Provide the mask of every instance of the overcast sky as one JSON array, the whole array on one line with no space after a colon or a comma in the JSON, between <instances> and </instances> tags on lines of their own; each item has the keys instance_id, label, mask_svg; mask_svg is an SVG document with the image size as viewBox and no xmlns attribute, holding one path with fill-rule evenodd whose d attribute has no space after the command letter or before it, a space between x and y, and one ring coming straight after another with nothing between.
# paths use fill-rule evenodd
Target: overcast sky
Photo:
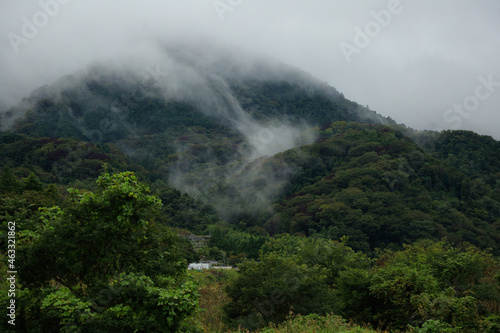
<instances>
[{"instance_id":1,"label":"overcast sky","mask_svg":"<svg viewBox=\"0 0 500 333\"><path fill-rule=\"evenodd\" d=\"M346 97L410 127L421 129L468 129L500 139L500 0L358 0L220 0L55 0L27 1L1 0L0 8L0 107L4 108L16 102L35 88L81 68L94 60L108 59L134 51L152 37L196 35L201 34L255 53L267 55L308 72L341 91Z\"/></svg>"}]
</instances>

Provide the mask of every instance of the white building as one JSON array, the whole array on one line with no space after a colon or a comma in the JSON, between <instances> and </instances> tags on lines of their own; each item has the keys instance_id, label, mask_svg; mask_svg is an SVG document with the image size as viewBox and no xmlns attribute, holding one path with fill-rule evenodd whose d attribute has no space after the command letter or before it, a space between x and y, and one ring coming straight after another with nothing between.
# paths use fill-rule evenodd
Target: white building
<instances>
[{"instance_id":1,"label":"white building","mask_svg":"<svg viewBox=\"0 0 500 333\"><path fill-rule=\"evenodd\" d=\"M191 270L201 270L199 271L206 269L210 269L212 268L212 264L210 263L191 263L188 265L188 269Z\"/></svg>"}]
</instances>

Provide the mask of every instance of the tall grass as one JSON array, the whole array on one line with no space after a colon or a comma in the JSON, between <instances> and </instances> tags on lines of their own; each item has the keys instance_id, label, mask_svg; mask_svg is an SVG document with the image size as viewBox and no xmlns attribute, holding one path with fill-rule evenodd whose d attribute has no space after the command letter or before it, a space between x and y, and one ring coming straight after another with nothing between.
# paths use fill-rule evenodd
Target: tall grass
<instances>
[{"instance_id":1,"label":"tall grass","mask_svg":"<svg viewBox=\"0 0 500 333\"><path fill-rule=\"evenodd\" d=\"M260 333L376 333L377 331L349 324L345 322L345 320L338 316L331 315L321 316L314 314L305 316L297 315L290 318L286 321L278 325L271 324L270 327L257 331ZM247 333L247 330L238 330L239 333Z\"/></svg>"},{"instance_id":2,"label":"tall grass","mask_svg":"<svg viewBox=\"0 0 500 333\"><path fill-rule=\"evenodd\" d=\"M195 271L189 272L199 286L199 291L200 295L199 302L199 309L191 319L191 324L193 327L195 323L201 332L230 332L230 329L228 328L224 319L225 315L222 307L229 302L229 298L225 290L229 280L235 273L231 271L215 270L206 270L201 272ZM191 330L194 332L197 330Z\"/></svg>"}]
</instances>

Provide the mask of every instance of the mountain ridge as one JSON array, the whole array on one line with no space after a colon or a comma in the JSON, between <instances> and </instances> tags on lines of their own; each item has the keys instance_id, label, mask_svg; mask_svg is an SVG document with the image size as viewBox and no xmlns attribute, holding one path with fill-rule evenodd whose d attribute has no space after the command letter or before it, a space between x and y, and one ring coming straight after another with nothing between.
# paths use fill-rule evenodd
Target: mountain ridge
<instances>
[{"instance_id":1,"label":"mountain ridge","mask_svg":"<svg viewBox=\"0 0 500 333\"><path fill-rule=\"evenodd\" d=\"M320 236L335 239L345 235L350 236L352 248L370 253L379 247L397 246L425 237L436 239L451 237L457 242L466 241L498 251L499 182L500 148L494 139L465 131L414 131L344 98L341 93L301 71L262 58L242 59L213 47L205 49L203 45L194 50L181 48L153 54L150 66L136 60L127 66L119 62L108 64L96 63L76 74L64 77L52 85L35 90L23 103L36 103L24 116L15 122L14 132L35 137L66 137L121 151L148 172L150 182L162 182L214 209L220 218L241 229L272 235L283 233ZM75 156L74 149L44 147L53 156ZM201 233L207 225L198 218L199 223L185 223ZM103 161L88 162L100 169ZM171 222L177 227L182 227L182 222ZM436 209L434 201L444 206Z\"/></svg>"},{"instance_id":2,"label":"mountain ridge","mask_svg":"<svg viewBox=\"0 0 500 333\"><path fill-rule=\"evenodd\" d=\"M210 115L214 115L213 105L226 109L217 96L224 92L234 95L245 111L259 119L264 118L274 111L292 114L297 111L301 117L315 125L337 120L357 120L364 122L361 116L379 122L389 122L388 119L378 116L373 112L345 99L338 91L304 72L283 64L260 57L256 57L243 61L237 57L243 57L241 52L234 54L230 51L222 50L214 46L208 48L196 47L186 47L179 49L162 50L161 45L159 50L155 49L144 61L137 58L105 63L94 63L79 71L61 78L51 85L46 85L35 90L17 106L11 108L2 114L4 126L13 124L12 119L30 104L36 107L36 102L43 99L65 102L64 97L71 94L71 90L78 90L84 99L101 100L97 104L85 106L89 108L104 108L109 109L113 106L124 108L151 97L160 98L167 102L171 100L185 101L196 106L199 112ZM326 100L321 102L325 110L318 111L315 107L316 116L307 115L304 111L315 102L310 100L314 94ZM228 86L224 90L213 81L218 79ZM298 103L303 105L299 111L295 110ZM336 111L338 115L327 115ZM259 102L258 97L265 99Z\"/></svg>"}]
</instances>

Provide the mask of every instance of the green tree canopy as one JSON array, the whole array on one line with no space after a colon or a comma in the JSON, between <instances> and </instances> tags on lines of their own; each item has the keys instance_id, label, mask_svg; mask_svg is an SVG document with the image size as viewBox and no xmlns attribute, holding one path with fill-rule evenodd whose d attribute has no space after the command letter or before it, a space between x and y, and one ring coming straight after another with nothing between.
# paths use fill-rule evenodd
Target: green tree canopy
<instances>
[{"instance_id":1,"label":"green tree canopy","mask_svg":"<svg viewBox=\"0 0 500 333\"><path fill-rule=\"evenodd\" d=\"M150 194L147 185L139 183L132 172L124 172L115 175L103 174L97 181L98 189L94 192L71 189L68 201L61 207L43 208L40 222L36 230L20 231L18 257L19 275L22 287L19 300L22 304L19 323L28 331L69 331L78 326L82 332L132 331L137 332L174 332L182 320L193 312L197 304L197 294L195 286L186 276L186 262L182 257L178 237L167 228L154 222L155 216L161 207L161 200Z\"/></svg>"}]
</instances>

